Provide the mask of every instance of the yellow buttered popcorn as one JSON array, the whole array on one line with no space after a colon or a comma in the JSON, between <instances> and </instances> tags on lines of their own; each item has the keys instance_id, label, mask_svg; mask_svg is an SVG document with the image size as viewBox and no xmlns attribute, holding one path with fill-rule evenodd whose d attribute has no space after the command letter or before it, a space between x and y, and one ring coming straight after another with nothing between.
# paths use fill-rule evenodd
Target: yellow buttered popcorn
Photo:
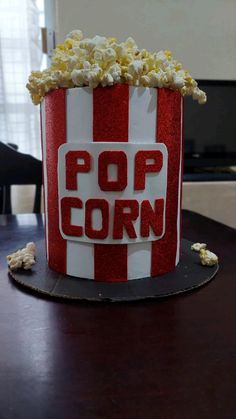
<instances>
[{"instance_id":1,"label":"yellow buttered popcorn","mask_svg":"<svg viewBox=\"0 0 236 419\"><path fill-rule=\"evenodd\" d=\"M206 249L200 249L199 253L201 264L204 266L213 266L217 264L218 264L218 256L214 253Z\"/></svg>"},{"instance_id":2,"label":"yellow buttered popcorn","mask_svg":"<svg viewBox=\"0 0 236 419\"><path fill-rule=\"evenodd\" d=\"M183 70L181 63L173 59L171 51L168 50L151 53L145 49L140 50L133 38L129 37L126 41L119 43L115 37L106 37L97 35L93 38L83 38L83 33L79 30L74 30L67 35L63 44L57 45L53 52L51 66L42 72L38 71L33 71L29 77L27 87L31 95L32 100L35 105L39 104L48 91L62 87L65 88L71 88L79 86L88 86L92 88L99 86L110 86L119 83L126 83L133 86L156 87L166 87L171 89L180 91L183 96L190 95L201 104L206 103L206 94L198 88L197 82L192 78L188 71Z\"/></svg>"}]
</instances>

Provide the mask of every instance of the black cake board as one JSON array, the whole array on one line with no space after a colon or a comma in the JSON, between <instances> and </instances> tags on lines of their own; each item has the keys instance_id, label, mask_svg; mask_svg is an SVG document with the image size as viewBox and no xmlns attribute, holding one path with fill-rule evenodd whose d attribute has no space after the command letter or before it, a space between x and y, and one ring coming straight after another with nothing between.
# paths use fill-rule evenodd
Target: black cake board
<instances>
[{"instance_id":1,"label":"black cake board","mask_svg":"<svg viewBox=\"0 0 236 419\"><path fill-rule=\"evenodd\" d=\"M14 281L38 293L41 293L53 297L75 300L100 301L108 301L112 302L131 301L153 298L160 298L167 297L194 290L204 285L214 278L220 266L205 267L200 264L199 254L191 250L192 243L184 238L182 241L182 256L180 262L174 271L160 276L112 283L89 280L78 278L57 273L53 271L48 267L44 249L45 245L43 240L36 243L37 249L37 262L31 271L19 270L14 272L9 271Z\"/></svg>"}]
</instances>

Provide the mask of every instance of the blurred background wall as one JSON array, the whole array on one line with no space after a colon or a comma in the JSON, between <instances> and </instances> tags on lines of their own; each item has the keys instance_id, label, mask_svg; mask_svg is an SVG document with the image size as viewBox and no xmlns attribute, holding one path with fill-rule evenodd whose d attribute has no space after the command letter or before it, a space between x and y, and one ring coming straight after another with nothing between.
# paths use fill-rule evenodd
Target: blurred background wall
<instances>
[{"instance_id":1,"label":"blurred background wall","mask_svg":"<svg viewBox=\"0 0 236 419\"><path fill-rule=\"evenodd\" d=\"M97 34L114 36L121 40L129 36L133 36L140 47L152 50L171 49L175 57L182 62L184 66L195 78L210 79L236 79L236 0L230 0L65 0L56 0L56 40L60 42L64 39L65 35L73 29L81 29L86 37L91 37Z\"/></svg>"}]
</instances>

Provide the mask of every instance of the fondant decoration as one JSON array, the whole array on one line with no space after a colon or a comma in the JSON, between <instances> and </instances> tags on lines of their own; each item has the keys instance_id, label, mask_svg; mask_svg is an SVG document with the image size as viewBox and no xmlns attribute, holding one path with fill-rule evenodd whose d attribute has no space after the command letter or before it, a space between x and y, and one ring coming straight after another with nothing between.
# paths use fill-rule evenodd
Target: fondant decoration
<instances>
[{"instance_id":1,"label":"fondant decoration","mask_svg":"<svg viewBox=\"0 0 236 419\"><path fill-rule=\"evenodd\" d=\"M90 120L93 125L93 141L98 142L128 142L129 138L128 125L129 127L129 120L128 116L129 110L129 86L117 85L112 88L110 87L97 88L93 90L93 107L92 111L93 119Z\"/></svg>"},{"instance_id":2,"label":"fondant decoration","mask_svg":"<svg viewBox=\"0 0 236 419\"><path fill-rule=\"evenodd\" d=\"M182 159L182 99L179 93L166 89L159 89L158 94L158 110L157 133L157 140L165 144L168 150L168 172L167 187L166 208L165 219L166 225L164 239L152 243L152 261L151 276L160 275L173 270L179 261L180 233L181 203L180 199L181 193Z\"/></svg>"},{"instance_id":3,"label":"fondant decoration","mask_svg":"<svg viewBox=\"0 0 236 419\"><path fill-rule=\"evenodd\" d=\"M162 232L163 219L164 211L164 199L156 199L155 202L155 209L153 209L150 203L150 201L146 200L143 201L141 205L141 236L144 237L150 237L150 229L152 229L156 236L161 236Z\"/></svg>"},{"instance_id":4,"label":"fondant decoration","mask_svg":"<svg viewBox=\"0 0 236 419\"><path fill-rule=\"evenodd\" d=\"M133 223L139 216L139 204L137 200L120 199L115 201L114 217L113 230L113 239L122 239L125 229L128 237L132 239L137 238L137 235ZM140 223L142 227L142 219Z\"/></svg>"},{"instance_id":5,"label":"fondant decoration","mask_svg":"<svg viewBox=\"0 0 236 419\"><path fill-rule=\"evenodd\" d=\"M106 238L108 234L109 224L109 206L108 202L104 199L90 199L86 202L85 223L85 235L89 238L94 239L98 239L102 240ZM101 227L98 229L95 228L93 224L94 224L92 219L93 211L98 208L101 212Z\"/></svg>"},{"instance_id":6,"label":"fondant decoration","mask_svg":"<svg viewBox=\"0 0 236 419\"><path fill-rule=\"evenodd\" d=\"M117 85L107 88L97 88L59 89L47 94L42 106L42 119L45 195L47 254L49 265L52 269L75 276L102 281L124 281L157 275L174 269L179 260L181 208L182 144L182 99L180 93L165 89L137 88L126 85ZM66 154L73 151L86 153L74 160L74 164L66 169ZM75 233L71 227L82 227L82 235L80 230ZM68 163L71 157L75 158L75 153L68 156ZM135 172L137 185L139 189L135 190ZM138 158L135 166L135 157L138 152ZM124 170L120 172L121 162ZM135 112L138 108L138 119ZM152 151L152 155L144 155Z\"/></svg>"},{"instance_id":7,"label":"fondant decoration","mask_svg":"<svg viewBox=\"0 0 236 419\"><path fill-rule=\"evenodd\" d=\"M164 235L164 218L167 183L167 166L168 154L165 145L160 143L153 144L117 143L73 143L62 144L58 151L58 173L59 195L60 229L62 236L67 240L71 240L104 244L143 242L145 237L147 241L159 239ZM102 200L105 198L108 202L108 212L109 220L107 234L103 237L91 237L86 234L86 204L88 200ZM120 222L119 203L121 199L129 200L132 207L131 201L137 201L137 215L132 222L136 233L131 235L123 233L116 235L116 227ZM155 213L160 230L160 234L156 234L155 229L150 229L148 236L141 234L143 219L143 215L153 217ZM104 211L102 212L95 206L93 211L92 222L97 230L102 229L101 225L107 216ZM89 156L88 164L84 170L85 164L75 163L74 155ZM153 211L151 216L151 211L143 213L142 208L142 201L148 201ZM156 199L163 199L162 211L155 212L155 203ZM68 228L68 224L82 227L72 234L73 228ZM66 178L70 172L70 182ZM68 157L72 155L72 163ZM67 212L72 215L67 217ZM77 184L77 190L73 189ZM67 200L67 196L73 198ZM65 213L67 219L63 219ZM70 229L71 233L67 234Z\"/></svg>"},{"instance_id":8,"label":"fondant decoration","mask_svg":"<svg viewBox=\"0 0 236 419\"><path fill-rule=\"evenodd\" d=\"M100 153L98 163L98 183L101 190L106 191L122 191L126 188L127 184L127 168L128 164L127 157L126 153L124 151L120 151L105 151ZM110 165L117 165L117 174L116 179L110 180L108 170Z\"/></svg>"},{"instance_id":9,"label":"fondant decoration","mask_svg":"<svg viewBox=\"0 0 236 419\"><path fill-rule=\"evenodd\" d=\"M42 125L46 124L43 128L43 145L44 167L44 180L45 206L46 229L47 255L49 267L59 272L67 273L67 263L66 258L67 244L61 235L59 228L59 210L58 187L57 175L58 153L58 149L60 145L65 143L67 138L66 104L66 90L63 89L59 89L48 95L42 106Z\"/></svg>"},{"instance_id":10,"label":"fondant decoration","mask_svg":"<svg viewBox=\"0 0 236 419\"><path fill-rule=\"evenodd\" d=\"M71 209L74 208L82 209L83 207L83 203L81 199L77 197L63 197L61 200L60 204L61 216L61 227L64 234L68 236L72 236L81 237L83 234L83 228L82 226L73 224L71 220Z\"/></svg>"},{"instance_id":11,"label":"fondant decoration","mask_svg":"<svg viewBox=\"0 0 236 419\"><path fill-rule=\"evenodd\" d=\"M161 169L163 164L163 157L160 151L158 150L153 150L153 148L150 150L146 150L148 151L141 150L136 153L135 158L135 172L134 189L137 190L144 190L145 188L146 176L147 173L156 173L160 172ZM153 161L153 163L147 163L148 159Z\"/></svg>"},{"instance_id":12,"label":"fondant decoration","mask_svg":"<svg viewBox=\"0 0 236 419\"><path fill-rule=\"evenodd\" d=\"M91 169L91 158L90 154L86 151L82 150L75 150L73 151L68 151L65 158L66 158L66 189L72 190L76 190L79 188L77 182L77 173L86 173L90 171ZM82 159L83 163L78 163L78 159Z\"/></svg>"}]
</instances>

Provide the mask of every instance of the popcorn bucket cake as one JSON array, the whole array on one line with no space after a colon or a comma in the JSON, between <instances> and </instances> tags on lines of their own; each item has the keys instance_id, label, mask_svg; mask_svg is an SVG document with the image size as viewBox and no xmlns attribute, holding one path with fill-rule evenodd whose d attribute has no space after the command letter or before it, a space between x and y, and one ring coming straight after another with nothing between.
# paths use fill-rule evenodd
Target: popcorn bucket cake
<instances>
[{"instance_id":1,"label":"popcorn bucket cake","mask_svg":"<svg viewBox=\"0 0 236 419\"><path fill-rule=\"evenodd\" d=\"M180 208L181 204L182 150L182 98L179 92L163 89L136 87L121 84L110 87L63 89L55 90L47 95L42 105L42 120L46 232L47 254L49 266L56 271L75 276L103 281L123 281L159 275L174 269L179 260L180 252L181 222Z\"/></svg>"},{"instance_id":2,"label":"popcorn bucket cake","mask_svg":"<svg viewBox=\"0 0 236 419\"><path fill-rule=\"evenodd\" d=\"M143 278L155 277L174 270L181 257L181 196L183 160L183 95L191 95L201 103L206 102L206 97L189 74L177 61L173 60L170 51L154 53L138 49L132 38L119 45L115 39L96 36L92 39L83 39L81 31L73 31L68 35L64 44L58 46L54 52L52 66L42 72L32 72L28 85L34 104L41 103L41 120L44 180L45 223L47 258L49 266L52 270L75 277L108 282L122 282Z\"/></svg>"}]
</instances>

